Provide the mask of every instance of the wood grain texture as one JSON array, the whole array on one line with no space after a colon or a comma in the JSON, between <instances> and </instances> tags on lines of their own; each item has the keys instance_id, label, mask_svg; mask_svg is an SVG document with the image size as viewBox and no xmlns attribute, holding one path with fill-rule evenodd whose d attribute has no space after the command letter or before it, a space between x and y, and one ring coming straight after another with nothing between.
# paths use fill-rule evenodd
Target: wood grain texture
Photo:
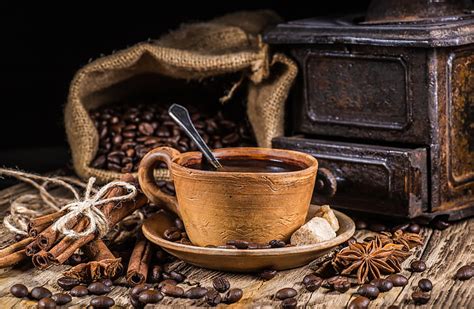
<instances>
[{"instance_id":1,"label":"wood grain texture","mask_svg":"<svg viewBox=\"0 0 474 309\"><path fill-rule=\"evenodd\" d=\"M399 305L403 308L415 308L410 297L420 278L428 277L434 285L430 302L423 306L416 306L416 308L474 308L474 288L473 279L466 281L457 281L452 278L460 266L474 262L473 250L474 232L474 219L459 222L444 231L434 231L425 227L422 232L426 240L425 245L417 250L403 265L403 274L409 278L409 284L404 287L393 288L390 292L381 294L377 300L371 302L370 308L385 308L393 304ZM269 281L264 281L253 275L245 275L233 273L224 274L216 271L211 271L188 265L183 262L178 261L172 264L172 269L178 270L187 275L187 280L181 286L186 289L198 285L206 287L212 286L212 279L225 274L233 287L241 287L244 291L244 295L241 301L228 307L241 308L262 308L279 307L281 302L274 299L274 293L284 287L294 287L298 292L297 298L299 305L320 308L345 308L352 298L356 288L352 288L344 294L329 291L323 288L311 293L306 291L300 283L304 276L312 272L307 266L291 270L279 272L275 278ZM69 266L54 266L44 271L37 270L26 264L17 268L0 270L0 308L36 308L36 302L18 299L10 295L9 289L14 283L22 282L30 288L43 285L55 293L62 291L55 282ZM174 299L166 296L159 304L149 308L184 307L199 307L207 305L203 300ZM128 289L125 285L125 280L121 279L109 295L116 300L116 308L132 308L128 300ZM412 274L406 269L412 260L422 258L427 263L428 269L423 273L416 273ZM4 216L8 208L8 200L17 194L11 188L0 192L0 201L7 201L0 205L0 219ZM80 298L74 297L72 302L73 308L84 307L89 304L91 296ZM12 237L2 226L0 230L0 246L4 247ZM371 234L366 231L356 231L355 235L359 240Z\"/></svg>"}]
</instances>

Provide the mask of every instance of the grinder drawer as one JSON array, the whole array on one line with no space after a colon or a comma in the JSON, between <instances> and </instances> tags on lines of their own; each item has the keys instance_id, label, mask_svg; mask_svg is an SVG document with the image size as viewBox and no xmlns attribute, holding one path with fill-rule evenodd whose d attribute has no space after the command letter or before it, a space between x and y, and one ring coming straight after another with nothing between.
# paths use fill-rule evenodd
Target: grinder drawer
<instances>
[{"instance_id":1,"label":"grinder drawer","mask_svg":"<svg viewBox=\"0 0 474 309\"><path fill-rule=\"evenodd\" d=\"M314 192L313 201L319 204L329 204L335 207L394 216L407 217L414 217L427 210L428 196L426 148L411 149L379 146L327 141L294 137L278 137L273 140L273 147L296 150L308 153L317 158L319 163L318 175Z\"/></svg>"}]
</instances>

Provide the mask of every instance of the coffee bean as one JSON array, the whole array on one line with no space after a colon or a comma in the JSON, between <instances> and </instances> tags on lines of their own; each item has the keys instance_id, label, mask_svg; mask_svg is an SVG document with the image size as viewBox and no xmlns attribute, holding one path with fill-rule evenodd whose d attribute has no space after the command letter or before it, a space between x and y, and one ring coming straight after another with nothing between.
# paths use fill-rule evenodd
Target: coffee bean
<instances>
[{"instance_id":1,"label":"coffee bean","mask_svg":"<svg viewBox=\"0 0 474 309\"><path fill-rule=\"evenodd\" d=\"M185 292L184 295L185 298L194 299L199 299L203 297L207 294L208 290L206 288L202 287L192 287Z\"/></svg>"},{"instance_id":2,"label":"coffee bean","mask_svg":"<svg viewBox=\"0 0 474 309\"><path fill-rule=\"evenodd\" d=\"M297 300L294 298L288 298L282 301L282 308L287 309L292 309L297 308Z\"/></svg>"},{"instance_id":3,"label":"coffee bean","mask_svg":"<svg viewBox=\"0 0 474 309\"><path fill-rule=\"evenodd\" d=\"M339 276L334 276L323 280L321 284L322 287L329 289L333 289L334 287L334 283L337 281L347 281L347 278L342 276L341 276L337 275Z\"/></svg>"},{"instance_id":4,"label":"coffee bean","mask_svg":"<svg viewBox=\"0 0 474 309\"><path fill-rule=\"evenodd\" d=\"M64 293L56 293L58 294L54 294L51 298L55 301L57 305L61 306L66 304L72 301L72 297L68 294Z\"/></svg>"},{"instance_id":5,"label":"coffee bean","mask_svg":"<svg viewBox=\"0 0 474 309\"><path fill-rule=\"evenodd\" d=\"M281 300L294 297L297 295L297 291L295 289L291 288L284 288L277 291L277 293L275 295L276 298Z\"/></svg>"},{"instance_id":6,"label":"coffee bean","mask_svg":"<svg viewBox=\"0 0 474 309\"><path fill-rule=\"evenodd\" d=\"M147 290L151 289L154 287L150 284L146 284L146 283L144 284L140 284L135 286L130 290L129 294L131 298L139 299L138 298L139 294L144 291Z\"/></svg>"},{"instance_id":7,"label":"coffee bean","mask_svg":"<svg viewBox=\"0 0 474 309\"><path fill-rule=\"evenodd\" d=\"M305 287L309 292L313 292L319 288L321 286L323 279L313 274L308 274L310 275L306 275L303 279L303 284Z\"/></svg>"},{"instance_id":8,"label":"coffee bean","mask_svg":"<svg viewBox=\"0 0 474 309\"><path fill-rule=\"evenodd\" d=\"M264 271L260 272L259 277L264 280L270 280L274 278L277 274L277 271L275 270L262 270Z\"/></svg>"},{"instance_id":9,"label":"coffee bean","mask_svg":"<svg viewBox=\"0 0 474 309\"><path fill-rule=\"evenodd\" d=\"M25 235L17 234L15 234L14 238L16 242L18 242L24 239L25 237Z\"/></svg>"},{"instance_id":10,"label":"coffee bean","mask_svg":"<svg viewBox=\"0 0 474 309\"><path fill-rule=\"evenodd\" d=\"M176 227L177 228L181 231L185 231L184 223L183 222L180 218L176 218L174 221L174 223Z\"/></svg>"},{"instance_id":11,"label":"coffee bean","mask_svg":"<svg viewBox=\"0 0 474 309\"><path fill-rule=\"evenodd\" d=\"M75 287L70 290L70 295L76 297L80 297L85 296L89 294L89 292L86 286L80 285Z\"/></svg>"},{"instance_id":12,"label":"coffee bean","mask_svg":"<svg viewBox=\"0 0 474 309\"><path fill-rule=\"evenodd\" d=\"M284 241L278 240L271 240L269 243L269 244L271 247L272 248L281 248L285 247L286 243Z\"/></svg>"},{"instance_id":13,"label":"coffee bean","mask_svg":"<svg viewBox=\"0 0 474 309\"><path fill-rule=\"evenodd\" d=\"M218 277L213 280L213 286L218 292L223 293L227 291L230 287L230 283L229 282L226 278L222 277Z\"/></svg>"},{"instance_id":14,"label":"coffee bean","mask_svg":"<svg viewBox=\"0 0 474 309\"><path fill-rule=\"evenodd\" d=\"M144 304L154 304L159 302L164 297L162 293L156 290L149 289L141 292L138 297L139 302L140 302Z\"/></svg>"},{"instance_id":15,"label":"coffee bean","mask_svg":"<svg viewBox=\"0 0 474 309\"><path fill-rule=\"evenodd\" d=\"M158 288L162 288L165 285L176 285L179 283L172 279L166 279L164 280L163 280L159 283Z\"/></svg>"},{"instance_id":16,"label":"coffee bean","mask_svg":"<svg viewBox=\"0 0 474 309\"><path fill-rule=\"evenodd\" d=\"M52 295L51 291L43 287L36 287L32 289L30 294L33 299L39 300L43 298L50 298Z\"/></svg>"},{"instance_id":17,"label":"coffee bean","mask_svg":"<svg viewBox=\"0 0 474 309\"><path fill-rule=\"evenodd\" d=\"M379 233L387 230L387 226L381 223L373 223L369 225L369 228L371 231Z\"/></svg>"},{"instance_id":18,"label":"coffee bean","mask_svg":"<svg viewBox=\"0 0 474 309\"><path fill-rule=\"evenodd\" d=\"M179 240L181 238L181 234L177 227L171 227L164 231L163 235L166 240L173 241Z\"/></svg>"},{"instance_id":19,"label":"coffee bean","mask_svg":"<svg viewBox=\"0 0 474 309\"><path fill-rule=\"evenodd\" d=\"M342 280L338 280L334 281L333 286L334 290L340 293L344 293L349 290L350 286L350 282L346 279Z\"/></svg>"},{"instance_id":20,"label":"coffee bean","mask_svg":"<svg viewBox=\"0 0 474 309\"><path fill-rule=\"evenodd\" d=\"M110 279L103 279L99 281L101 282L108 287L112 287L113 285L113 281Z\"/></svg>"},{"instance_id":21,"label":"coffee bean","mask_svg":"<svg viewBox=\"0 0 474 309\"><path fill-rule=\"evenodd\" d=\"M426 270L426 265L423 261L417 260L412 262L411 261L410 268L412 272L422 272Z\"/></svg>"},{"instance_id":22,"label":"coffee bean","mask_svg":"<svg viewBox=\"0 0 474 309\"><path fill-rule=\"evenodd\" d=\"M392 282L392 283L394 287L398 287L407 285L408 281L408 280L405 276L398 274L391 274L393 275L389 275L386 279Z\"/></svg>"},{"instance_id":23,"label":"coffee bean","mask_svg":"<svg viewBox=\"0 0 474 309\"><path fill-rule=\"evenodd\" d=\"M393 233L397 231L398 230L406 231L407 229L410 225L410 223L403 223L405 224L400 224L395 226L391 228L391 232Z\"/></svg>"},{"instance_id":24,"label":"coffee bean","mask_svg":"<svg viewBox=\"0 0 474 309\"><path fill-rule=\"evenodd\" d=\"M433 287L432 282L428 279L424 279L426 278L419 280L418 285L418 286L422 291L426 292L431 291Z\"/></svg>"},{"instance_id":25,"label":"coffee bean","mask_svg":"<svg viewBox=\"0 0 474 309\"><path fill-rule=\"evenodd\" d=\"M109 308L115 305L115 301L111 298L106 296L96 296L91 299L90 304L93 308Z\"/></svg>"},{"instance_id":26,"label":"coffee bean","mask_svg":"<svg viewBox=\"0 0 474 309\"><path fill-rule=\"evenodd\" d=\"M174 280L179 283L184 281L186 278L187 277L183 274L176 271L172 271L166 274L170 277L164 279L170 279Z\"/></svg>"},{"instance_id":27,"label":"coffee bean","mask_svg":"<svg viewBox=\"0 0 474 309\"><path fill-rule=\"evenodd\" d=\"M459 268L456 273L455 276L456 279L464 281L464 280L468 280L474 276L474 267L471 265L466 265Z\"/></svg>"},{"instance_id":28,"label":"coffee bean","mask_svg":"<svg viewBox=\"0 0 474 309\"><path fill-rule=\"evenodd\" d=\"M226 245L229 245L234 246L238 249L247 249L249 244L247 241L241 240L231 240L227 241Z\"/></svg>"},{"instance_id":29,"label":"coffee bean","mask_svg":"<svg viewBox=\"0 0 474 309\"><path fill-rule=\"evenodd\" d=\"M421 229L420 225L419 225L415 223L411 223L406 230L407 232L414 233L418 234L419 233Z\"/></svg>"},{"instance_id":30,"label":"coffee bean","mask_svg":"<svg viewBox=\"0 0 474 309\"><path fill-rule=\"evenodd\" d=\"M95 283L91 283L87 288L90 294L97 295L101 295L109 293L111 291L111 287L109 286L107 286L101 282L93 282Z\"/></svg>"},{"instance_id":31,"label":"coffee bean","mask_svg":"<svg viewBox=\"0 0 474 309\"><path fill-rule=\"evenodd\" d=\"M367 222L359 219L358 218L355 222L356 229L360 230L363 229L367 229L368 225Z\"/></svg>"},{"instance_id":32,"label":"coffee bean","mask_svg":"<svg viewBox=\"0 0 474 309\"><path fill-rule=\"evenodd\" d=\"M139 124L138 129L140 133L146 136L149 136L153 134L154 130L153 126L149 123L146 122Z\"/></svg>"},{"instance_id":33,"label":"coffee bean","mask_svg":"<svg viewBox=\"0 0 474 309\"><path fill-rule=\"evenodd\" d=\"M182 297L184 293L184 290L180 287L174 285L166 284L165 285L161 287L161 292L166 295L168 296L177 297Z\"/></svg>"},{"instance_id":34,"label":"coffee bean","mask_svg":"<svg viewBox=\"0 0 474 309\"><path fill-rule=\"evenodd\" d=\"M219 292L214 289L210 288L212 289L208 289L208 290L205 297L206 303L210 306L217 306L221 301L222 300L220 295Z\"/></svg>"},{"instance_id":35,"label":"coffee bean","mask_svg":"<svg viewBox=\"0 0 474 309\"><path fill-rule=\"evenodd\" d=\"M45 297L40 299L37 305L39 309L55 309L56 307L56 303L52 298L48 297Z\"/></svg>"},{"instance_id":36,"label":"coffee bean","mask_svg":"<svg viewBox=\"0 0 474 309\"><path fill-rule=\"evenodd\" d=\"M368 308L370 301L367 297L362 296L358 296L351 301L347 307L347 309L364 309Z\"/></svg>"},{"instance_id":37,"label":"coffee bean","mask_svg":"<svg viewBox=\"0 0 474 309\"><path fill-rule=\"evenodd\" d=\"M82 255L78 254L72 254L69 258L67 262L69 265L74 266L78 265L84 262L85 262L85 258Z\"/></svg>"},{"instance_id":38,"label":"coffee bean","mask_svg":"<svg viewBox=\"0 0 474 309\"><path fill-rule=\"evenodd\" d=\"M379 279L374 279L369 283L377 287L380 292L386 292L392 289L393 288L393 284L390 280L386 279L378 278Z\"/></svg>"},{"instance_id":39,"label":"coffee bean","mask_svg":"<svg viewBox=\"0 0 474 309\"><path fill-rule=\"evenodd\" d=\"M369 284L364 284L358 288L357 293L358 294L362 296L368 297L369 299L373 299L377 298L379 294L379 290L375 285Z\"/></svg>"},{"instance_id":40,"label":"coffee bean","mask_svg":"<svg viewBox=\"0 0 474 309\"><path fill-rule=\"evenodd\" d=\"M226 294L224 298L224 302L227 304L231 304L237 302L242 298L243 294L243 290L239 288L231 288Z\"/></svg>"},{"instance_id":41,"label":"coffee bean","mask_svg":"<svg viewBox=\"0 0 474 309\"><path fill-rule=\"evenodd\" d=\"M430 294L426 292L418 291L416 291L412 293L412 299L414 300L415 304L427 304L430 299Z\"/></svg>"},{"instance_id":42,"label":"coffee bean","mask_svg":"<svg viewBox=\"0 0 474 309\"><path fill-rule=\"evenodd\" d=\"M435 218L431 223L431 224L435 229L440 230L444 230L450 226L450 223L442 218Z\"/></svg>"},{"instance_id":43,"label":"coffee bean","mask_svg":"<svg viewBox=\"0 0 474 309\"><path fill-rule=\"evenodd\" d=\"M152 283L156 283L160 282L162 275L162 267L159 265L154 265L151 270L150 280Z\"/></svg>"},{"instance_id":44,"label":"coffee bean","mask_svg":"<svg viewBox=\"0 0 474 309\"><path fill-rule=\"evenodd\" d=\"M10 287L10 293L14 296L18 298L22 298L28 296L28 289L25 285L21 284L16 284Z\"/></svg>"}]
</instances>

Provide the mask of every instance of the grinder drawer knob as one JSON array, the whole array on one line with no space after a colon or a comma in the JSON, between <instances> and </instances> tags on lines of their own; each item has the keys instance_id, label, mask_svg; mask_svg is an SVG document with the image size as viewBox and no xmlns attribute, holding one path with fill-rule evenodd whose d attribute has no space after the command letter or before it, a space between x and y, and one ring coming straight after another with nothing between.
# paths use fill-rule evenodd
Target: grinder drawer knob
<instances>
[{"instance_id":1,"label":"grinder drawer knob","mask_svg":"<svg viewBox=\"0 0 474 309\"><path fill-rule=\"evenodd\" d=\"M317 174L316 182L315 186L316 192L330 197L334 196L337 190L337 179L331 171L325 168L319 168Z\"/></svg>"}]
</instances>

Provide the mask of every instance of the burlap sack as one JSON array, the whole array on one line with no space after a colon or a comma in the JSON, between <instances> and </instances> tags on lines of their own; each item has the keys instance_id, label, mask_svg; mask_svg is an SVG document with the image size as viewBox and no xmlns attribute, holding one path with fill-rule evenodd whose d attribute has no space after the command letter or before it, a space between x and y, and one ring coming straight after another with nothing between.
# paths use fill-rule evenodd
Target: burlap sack
<instances>
[{"instance_id":1,"label":"burlap sack","mask_svg":"<svg viewBox=\"0 0 474 309\"><path fill-rule=\"evenodd\" d=\"M105 89L112 88L118 84L140 74L154 74L184 80L201 80L209 77L242 72L248 81L247 113L260 147L271 147L271 138L283 134L284 110L284 103L297 72L297 67L291 60L281 54L270 55L268 46L262 43L259 35L265 27L280 20L272 11L257 11L230 14L207 22L186 25L154 42L141 43L108 56L97 59L80 69L76 74L71 84L67 104L65 108L65 127L72 153L73 165L78 175L83 178L94 176L101 183L118 178L120 174L110 171L95 169L89 166L98 149L99 136L87 111L106 103L116 101L118 96L122 95L120 87L112 92L104 93ZM152 86L160 87L159 83Z\"/></svg>"}]
</instances>

